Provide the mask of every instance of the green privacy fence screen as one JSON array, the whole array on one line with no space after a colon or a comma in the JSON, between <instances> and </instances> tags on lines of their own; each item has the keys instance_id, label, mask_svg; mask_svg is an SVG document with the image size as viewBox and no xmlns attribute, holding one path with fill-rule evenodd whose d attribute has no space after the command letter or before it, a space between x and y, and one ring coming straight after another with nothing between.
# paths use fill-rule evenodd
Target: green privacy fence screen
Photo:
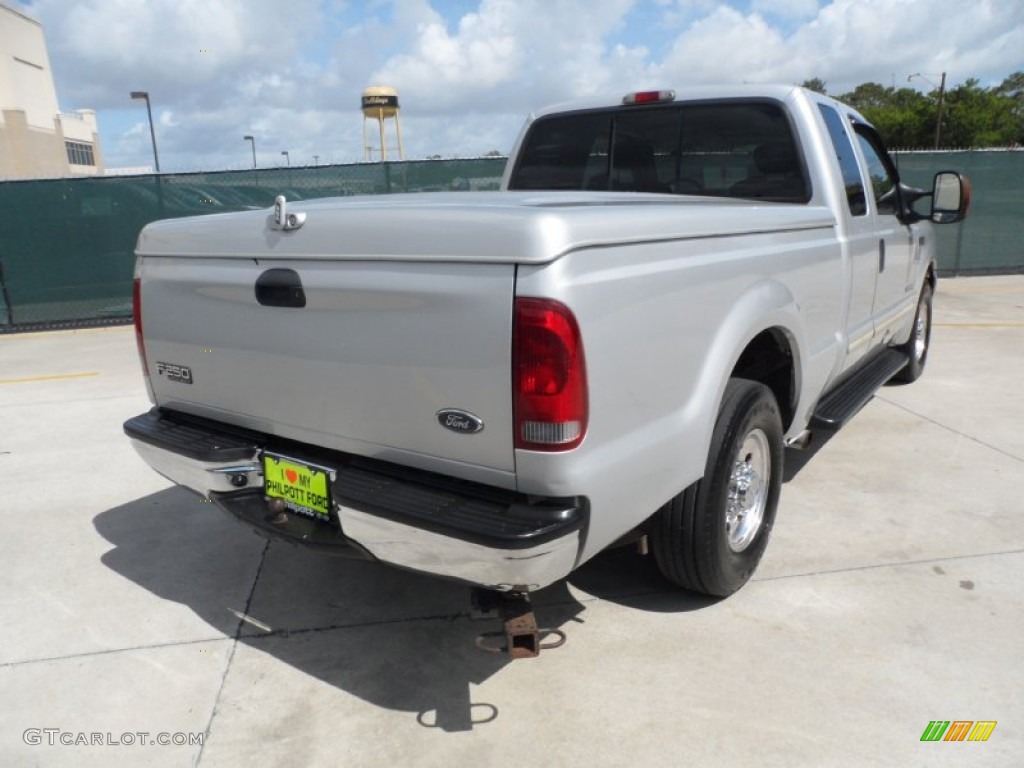
<instances>
[{"instance_id":1,"label":"green privacy fence screen","mask_svg":"<svg viewBox=\"0 0 1024 768\"><path fill-rule=\"evenodd\" d=\"M137 236L144 225L156 219L269 208L279 193L291 200L354 195L498 188L504 167L504 158L284 168L224 172L6 182L0 185L0 330L121 319L131 316L131 289Z\"/></svg>"},{"instance_id":2,"label":"green privacy fence screen","mask_svg":"<svg viewBox=\"0 0 1024 768\"><path fill-rule=\"evenodd\" d=\"M972 182L972 198L968 218L961 224L935 227L938 244L940 274L953 275L1024 272L1024 155L1024 151L993 151L934 152L906 153L897 155L901 178L912 185L930 189L934 173L943 170L956 170L967 175Z\"/></svg>"},{"instance_id":3,"label":"green privacy fence screen","mask_svg":"<svg viewBox=\"0 0 1024 768\"><path fill-rule=\"evenodd\" d=\"M502 157L468 160L443 160L127 177L109 177L0 183L0 331L71 324L122 321L131 314L131 286L136 238L145 223L163 218L270 207L276 194L284 194L290 200L366 194L497 189L504 166ZM941 270L948 274L1024 271L1024 216L1020 210L1024 152L902 153L898 160L906 182L930 187L932 173L949 168L965 171L973 179L974 195L971 215L964 224L937 228Z\"/></svg>"}]
</instances>

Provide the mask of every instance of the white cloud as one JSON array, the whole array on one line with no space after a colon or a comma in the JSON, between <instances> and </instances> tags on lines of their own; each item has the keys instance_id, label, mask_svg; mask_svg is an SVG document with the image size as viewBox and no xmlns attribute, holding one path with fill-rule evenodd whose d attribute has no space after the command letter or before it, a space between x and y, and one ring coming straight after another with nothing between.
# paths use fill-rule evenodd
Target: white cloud
<instances>
[{"instance_id":1,"label":"white cloud","mask_svg":"<svg viewBox=\"0 0 1024 768\"><path fill-rule=\"evenodd\" d=\"M460 91L453 94L457 98L484 91L513 78L523 70L522 49L516 35L513 3L488 0L479 13L468 14L461 19L456 35L449 34L444 21L435 15L433 19L420 25L413 52L393 57L377 74L378 81L400 83L410 91L427 90L436 85L443 85L447 90Z\"/></svg>"},{"instance_id":2,"label":"white cloud","mask_svg":"<svg viewBox=\"0 0 1024 768\"><path fill-rule=\"evenodd\" d=\"M108 0L34 0L28 11L43 19L51 55L66 91L61 98L87 102L94 107L121 106L128 90L142 88L164 97L204 103L217 102L230 97L235 82L253 70L288 69L299 51L304 28L317 27L319 15L317 0L291 0L286 5L272 0Z\"/></svg>"},{"instance_id":3,"label":"white cloud","mask_svg":"<svg viewBox=\"0 0 1024 768\"><path fill-rule=\"evenodd\" d=\"M833 92L870 80L891 85L890 78L895 78L898 86L912 72L948 72L955 83L971 77L997 82L1022 66L1020 52L1024 50L1024 4L1004 2L1000 0L982 0L966 5L957 0L836 0L821 10L816 18L798 30L789 41L792 48L803 53L814 69L805 76L818 76L828 81Z\"/></svg>"},{"instance_id":4,"label":"white cloud","mask_svg":"<svg viewBox=\"0 0 1024 768\"><path fill-rule=\"evenodd\" d=\"M181 125L181 121L175 117L173 110L163 110L158 113L157 122L162 128L175 128Z\"/></svg>"},{"instance_id":5,"label":"white cloud","mask_svg":"<svg viewBox=\"0 0 1024 768\"><path fill-rule=\"evenodd\" d=\"M741 81L774 82L784 78L783 71L791 62L792 56L783 37L758 14L744 15L730 7L721 6L708 16L693 23L676 40L663 62L653 65L651 69L664 82L681 85L719 81L736 83Z\"/></svg>"},{"instance_id":6,"label":"white cloud","mask_svg":"<svg viewBox=\"0 0 1024 768\"><path fill-rule=\"evenodd\" d=\"M867 81L903 85L911 72L948 73L950 88L972 76L991 86L1024 66L1024 3L1013 0L729 0L463 0L453 5L441 0L376 0L366 3L328 0L32 0L27 11L43 21L62 108L96 108L108 164L131 166L151 162L147 125L138 128L144 106L129 99L129 90L145 89L151 93L163 168L244 167L250 160L243 134L255 134L261 163L274 164L286 148L294 159L315 155L340 161L363 157L359 93L368 85L389 84L400 91L404 137L408 156L469 155L508 149L530 109L597 92L624 92L638 88L720 82L825 80L831 92L839 93Z\"/></svg>"},{"instance_id":7,"label":"white cloud","mask_svg":"<svg viewBox=\"0 0 1024 768\"><path fill-rule=\"evenodd\" d=\"M722 4L715 0L657 0L657 5L665 9L661 15L661 23L664 27L674 30L683 28L694 21L712 12Z\"/></svg>"},{"instance_id":8,"label":"white cloud","mask_svg":"<svg viewBox=\"0 0 1024 768\"><path fill-rule=\"evenodd\" d=\"M762 15L790 19L810 18L817 14L819 6L818 0L752 0L750 6L751 10Z\"/></svg>"},{"instance_id":9,"label":"white cloud","mask_svg":"<svg viewBox=\"0 0 1024 768\"><path fill-rule=\"evenodd\" d=\"M956 0L835 0L786 32L756 10L767 3L754 2L747 14L725 5L694 21L679 35L662 62L652 61L649 69L671 83L776 82L799 83L816 76L825 80L833 94L846 91L865 81L902 84L912 72L948 72L953 83L977 76L984 83L995 83L1022 66L1020 51L1024 50L1024 4L985 0L966 6ZM771 5L796 9L803 3L779 1Z\"/></svg>"},{"instance_id":10,"label":"white cloud","mask_svg":"<svg viewBox=\"0 0 1024 768\"><path fill-rule=\"evenodd\" d=\"M435 113L464 107L488 110L507 109L509 105L537 104L569 94L589 94L611 83L610 53L614 45L609 39L623 21L634 0L556 0L482 0L477 12L463 16L453 31L438 17L420 23L409 52L392 57L373 73L375 81L396 86L419 109Z\"/></svg>"}]
</instances>

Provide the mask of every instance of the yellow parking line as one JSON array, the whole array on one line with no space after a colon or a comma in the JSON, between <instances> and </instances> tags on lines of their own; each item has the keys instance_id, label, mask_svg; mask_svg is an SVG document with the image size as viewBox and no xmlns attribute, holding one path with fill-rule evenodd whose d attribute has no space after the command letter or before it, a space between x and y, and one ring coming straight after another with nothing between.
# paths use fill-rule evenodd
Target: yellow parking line
<instances>
[{"instance_id":1,"label":"yellow parking line","mask_svg":"<svg viewBox=\"0 0 1024 768\"><path fill-rule=\"evenodd\" d=\"M1024 327L1024 323L1015 323L933 323L937 327L964 328L1015 328Z\"/></svg>"},{"instance_id":2,"label":"yellow parking line","mask_svg":"<svg viewBox=\"0 0 1024 768\"><path fill-rule=\"evenodd\" d=\"M99 375L99 372L80 372L82 373L58 374L22 378L4 379L0 379L0 385L7 384L11 384L26 383L53 380L59 380L81 378L91 377Z\"/></svg>"},{"instance_id":3,"label":"yellow parking line","mask_svg":"<svg viewBox=\"0 0 1024 768\"><path fill-rule=\"evenodd\" d=\"M947 283L943 283L942 285L950 295L975 295L992 293L995 294L1020 293L1024 296L1024 291L1020 285L1003 285L973 286L969 287L965 286L960 286L952 287Z\"/></svg>"},{"instance_id":4,"label":"yellow parking line","mask_svg":"<svg viewBox=\"0 0 1024 768\"><path fill-rule=\"evenodd\" d=\"M130 318L124 323L104 326L80 328L62 328L47 330L19 332L21 331L0 334L0 341L6 341L29 340L41 337L52 337L64 335L78 335L119 332L125 333L134 330Z\"/></svg>"}]
</instances>

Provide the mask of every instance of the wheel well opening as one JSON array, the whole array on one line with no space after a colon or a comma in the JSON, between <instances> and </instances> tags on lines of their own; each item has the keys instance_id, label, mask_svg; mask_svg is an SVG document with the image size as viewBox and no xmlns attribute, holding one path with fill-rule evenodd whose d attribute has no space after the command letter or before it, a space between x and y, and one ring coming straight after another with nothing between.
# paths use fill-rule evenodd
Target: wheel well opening
<instances>
[{"instance_id":1,"label":"wheel well opening","mask_svg":"<svg viewBox=\"0 0 1024 768\"><path fill-rule=\"evenodd\" d=\"M741 355L732 372L732 376L757 381L769 387L775 396L783 422L783 428L787 430L792 421L796 409L797 390L795 376L795 369L791 346L784 332L776 327L762 332L752 339Z\"/></svg>"}]
</instances>

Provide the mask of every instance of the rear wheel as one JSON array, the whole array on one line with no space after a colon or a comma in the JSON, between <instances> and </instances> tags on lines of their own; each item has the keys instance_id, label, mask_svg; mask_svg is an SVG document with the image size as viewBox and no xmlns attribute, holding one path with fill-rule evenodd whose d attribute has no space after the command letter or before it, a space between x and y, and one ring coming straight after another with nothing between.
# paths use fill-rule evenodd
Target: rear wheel
<instances>
[{"instance_id":1,"label":"rear wheel","mask_svg":"<svg viewBox=\"0 0 1024 768\"><path fill-rule=\"evenodd\" d=\"M933 288L927 280L923 285L915 315L914 323L909 340L899 348L908 356L908 364L899 372L892 377L894 381L909 383L917 380L922 375L927 359L930 343L932 320Z\"/></svg>"},{"instance_id":2,"label":"rear wheel","mask_svg":"<svg viewBox=\"0 0 1024 768\"><path fill-rule=\"evenodd\" d=\"M783 460L782 426L778 405L770 389L759 383L742 379L730 379L714 429L704 477L677 496L655 514L651 531L652 548L659 569L671 581L688 590L721 597L730 595L746 583L756 568L765 550L774 520L781 487Z\"/></svg>"}]
</instances>

